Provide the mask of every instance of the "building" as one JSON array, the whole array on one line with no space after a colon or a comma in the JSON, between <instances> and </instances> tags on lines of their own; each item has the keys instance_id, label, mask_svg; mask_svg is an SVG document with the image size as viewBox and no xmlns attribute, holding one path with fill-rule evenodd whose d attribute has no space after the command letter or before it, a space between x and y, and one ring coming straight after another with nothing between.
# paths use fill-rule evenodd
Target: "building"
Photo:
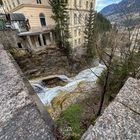
<instances>
[{"instance_id":1,"label":"building","mask_svg":"<svg viewBox=\"0 0 140 140\"><path fill-rule=\"evenodd\" d=\"M48 0L3 0L4 8L5 12L8 13L22 13L26 17L27 27L27 31L21 32L19 34L20 37L23 38L24 41L27 42L25 48L27 48L30 50L38 51L48 47L54 47L55 45L55 41L54 41L52 29L53 29L55 24L51 17L52 13L51 8L47 1Z\"/></svg>"},{"instance_id":2,"label":"building","mask_svg":"<svg viewBox=\"0 0 140 140\"><path fill-rule=\"evenodd\" d=\"M69 28L70 28L71 37L72 37L70 41L71 45L73 48L76 47L81 46L83 45L85 40L84 35L85 28L85 24L88 18L89 12L92 5L94 11L95 7L95 0L68 0L68 10L70 18L70 24Z\"/></svg>"},{"instance_id":3,"label":"building","mask_svg":"<svg viewBox=\"0 0 140 140\"><path fill-rule=\"evenodd\" d=\"M45 47L54 46L55 46L54 36L52 30L54 28L55 24L52 18L51 19L52 13L51 7L49 4L48 0L3 0L4 6L5 11L8 13L22 13L25 15L29 29L29 31L20 33L19 36L24 38L24 40L27 40L30 48L32 50L39 50ZM70 40L70 45L74 48L79 47L83 45L85 40L84 38L85 24L88 18L89 13L91 5L92 6L94 10L95 6L95 0L66 0L63 2L67 2L68 11L70 19L69 22L69 29L71 37Z\"/></svg>"},{"instance_id":4,"label":"building","mask_svg":"<svg viewBox=\"0 0 140 140\"><path fill-rule=\"evenodd\" d=\"M4 9L0 6L0 12L1 14L4 13Z\"/></svg>"}]
</instances>

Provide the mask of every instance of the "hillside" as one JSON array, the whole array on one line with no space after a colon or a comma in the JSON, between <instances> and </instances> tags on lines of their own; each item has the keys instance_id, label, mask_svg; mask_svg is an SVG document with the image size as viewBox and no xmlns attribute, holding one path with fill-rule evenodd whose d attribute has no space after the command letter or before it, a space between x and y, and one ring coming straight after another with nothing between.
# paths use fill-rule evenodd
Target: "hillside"
<instances>
[{"instance_id":1,"label":"hillside","mask_svg":"<svg viewBox=\"0 0 140 140\"><path fill-rule=\"evenodd\" d=\"M102 9L100 13L104 15L106 17L112 22L114 22L120 25L128 25L128 24L132 26L134 25L138 25L140 20L140 0L122 0L121 2L117 4L113 4L106 7Z\"/></svg>"}]
</instances>

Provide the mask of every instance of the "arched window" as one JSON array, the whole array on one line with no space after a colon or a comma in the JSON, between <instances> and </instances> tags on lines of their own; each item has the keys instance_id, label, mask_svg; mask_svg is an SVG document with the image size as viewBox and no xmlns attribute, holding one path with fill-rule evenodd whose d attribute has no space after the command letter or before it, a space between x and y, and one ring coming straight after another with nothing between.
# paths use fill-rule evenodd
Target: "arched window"
<instances>
[{"instance_id":1,"label":"arched window","mask_svg":"<svg viewBox=\"0 0 140 140\"><path fill-rule=\"evenodd\" d=\"M46 26L46 24L45 15L42 13L41 12L39 16L40 20L41 26Z\"/></svg>"}]
</instances>

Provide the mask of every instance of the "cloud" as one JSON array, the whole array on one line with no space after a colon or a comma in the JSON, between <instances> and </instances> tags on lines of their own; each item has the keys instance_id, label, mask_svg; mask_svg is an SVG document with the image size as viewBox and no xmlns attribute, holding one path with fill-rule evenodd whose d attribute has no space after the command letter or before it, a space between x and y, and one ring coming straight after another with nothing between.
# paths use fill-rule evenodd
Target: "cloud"
<instances>
[{"instance_id":1,"label":"cloud","mask_svg":"<svg viewBox=\"0 0 140 140\"><path fill-rule=\"evenodd\" d=\"M120 2L122 0L96 0L96 10L99 11L103 9L105 7L111 4Z\"/></svg>"}]
</instances>

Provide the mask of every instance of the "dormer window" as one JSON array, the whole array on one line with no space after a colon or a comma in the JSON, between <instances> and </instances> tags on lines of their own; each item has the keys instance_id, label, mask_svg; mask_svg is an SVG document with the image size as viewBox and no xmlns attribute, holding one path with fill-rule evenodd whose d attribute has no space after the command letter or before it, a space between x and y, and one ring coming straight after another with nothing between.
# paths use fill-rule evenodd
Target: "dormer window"
<instances>
[{"instance_id":1,"label":"dormer window","mask_svg":"<svg viewBox=\"0 0 140 140\"><path fill-rule=\"evenodd\" d=\"M41 0L36 0L37 4L41 4L42 3Z\"/></svg>"}]
</instances>

